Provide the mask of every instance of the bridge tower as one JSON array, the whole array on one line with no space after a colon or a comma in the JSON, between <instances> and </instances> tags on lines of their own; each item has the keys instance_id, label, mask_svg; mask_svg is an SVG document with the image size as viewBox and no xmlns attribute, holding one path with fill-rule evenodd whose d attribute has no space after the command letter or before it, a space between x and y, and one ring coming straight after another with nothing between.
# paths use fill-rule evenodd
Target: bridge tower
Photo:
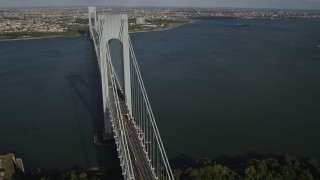
<instances>
[{"instance_id":1,"label":"bridge tower","mask_svg":"<svg viewBox=\"0 0 320 180\"><path fill-rule=\"evenodd\" d=\"M88 17L89 19L89 29L96 28L97 28L97 18L96 11L96 7L88 7L89 13ZM92 24L93 23L95 24Z\"/></svg>"},{"instance_id":2,"label":"bridge tower","mask_svg":"<svg viewBox=\"0 0 320 180\"><path fill-rule=\"evenodd\" d=\"M106 54L108 53L112 65L117 79L118 85L119 90L124 93L127 106L130 113L132 113L131 90L131 80L130 76L131 72L130 62L129 47L129 37L128 30L127 15L123 14L117 15L98 15L98 19L97 32L99 36L99 57L102 68L101 69L102 77L103 100L105 115L105 124L110 124L108 121L108 112L106 108L109 103L109 88L104 88L109 84L107 63L108 61ZM111 133L111 126L107 125L106 129L106 133Z\"/></svg>"}]
</instances>

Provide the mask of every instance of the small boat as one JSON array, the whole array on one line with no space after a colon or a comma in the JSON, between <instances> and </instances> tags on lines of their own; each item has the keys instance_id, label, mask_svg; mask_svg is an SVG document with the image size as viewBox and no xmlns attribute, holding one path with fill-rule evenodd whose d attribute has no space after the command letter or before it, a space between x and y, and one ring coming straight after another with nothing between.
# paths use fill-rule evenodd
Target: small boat
<instances>
[{"instance_id":1,"label":"small boat","mask_svg":"<svg viewBox=\"0 0 320 180\"><path fill-rule=\"evenodd\" d=\"M320 48L320 44L319 44L315 47Z\"/></svg>"}]
</instances>

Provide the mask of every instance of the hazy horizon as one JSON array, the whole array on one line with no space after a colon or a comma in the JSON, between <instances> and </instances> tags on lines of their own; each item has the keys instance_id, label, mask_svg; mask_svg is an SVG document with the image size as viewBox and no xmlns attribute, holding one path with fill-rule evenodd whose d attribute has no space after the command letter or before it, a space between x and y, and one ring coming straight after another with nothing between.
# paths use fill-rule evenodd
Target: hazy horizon
<instances>
[{"instance_id":1,"label":"hazy horizon","mask_svg":"<svg viewBox=\"0 0 320 180\"><path fill-rule=\"evenodd\" d=\"M191 0L164 0L160 1L156 0L106 0L27 0L29 1L21 0L0 0L0 8L11 8L34 7L61 7L94 6L101 6L124 7L146 7L144 6L153 7L184 7L207 8L250 8L273 9L301 9L320 10L320 0L273 0L269 1L259 0L202 0L195 1Z\"/></svg>"}]
</instances>

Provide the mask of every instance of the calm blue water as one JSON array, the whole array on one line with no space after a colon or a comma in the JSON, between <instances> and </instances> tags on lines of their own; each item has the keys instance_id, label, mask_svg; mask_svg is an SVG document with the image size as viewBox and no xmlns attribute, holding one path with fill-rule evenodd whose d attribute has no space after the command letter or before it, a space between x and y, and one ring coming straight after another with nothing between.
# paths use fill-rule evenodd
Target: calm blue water
<instances>
[{"instance_id":1,"label":"calm blue water","mask_svg":"<svg viewBox=\"0 0 320 180\"><path fill-rule=\"evenodd\" d=\"M320 49L315 47L320 41L320 21L312 20L230 20L201 21L164 32L139 33L131 34L133 45L159 129L169 158L182 154L192 157L215 157L223 155L238 155L250 151L261 153L287 153L320 158ZM101 95L98 73L96 68L94 51L91 42L81 37L20 41L0 42L0 152L14 151L23 158L26 165L30 167L54 168L59 167L66 168L74 166L89 167L110 164L116 164L117 156L112 147L98 148L93 145L93 131L102 128ZM236 23L248 23L248 27L235 26Z\"/></svg>"}]
</instances>

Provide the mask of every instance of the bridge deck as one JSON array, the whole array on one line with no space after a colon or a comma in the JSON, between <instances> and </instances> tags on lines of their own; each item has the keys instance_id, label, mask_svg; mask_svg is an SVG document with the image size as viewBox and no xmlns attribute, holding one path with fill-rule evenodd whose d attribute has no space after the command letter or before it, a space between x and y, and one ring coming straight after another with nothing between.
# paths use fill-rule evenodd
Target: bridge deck
<instances>
[{"instance_id":1,"label":"bridge deck","mask_svg":"<svg viewBox=\"0 0 320 180\"><path fill-rule=\"evenodd\" d=\"M141 143L138 137L138 135L134 124L132 120L126 105L124 101L119 97L121 108L121 113L125 122L124 123L125 130L126 132L126 136L129 144L129 149L131 160L133 163L133 168L136 180L137 179L154 179L151 168L150 169L150 164L146 157L146 155L144 151Z\"/></svg>"}]
</instances>

